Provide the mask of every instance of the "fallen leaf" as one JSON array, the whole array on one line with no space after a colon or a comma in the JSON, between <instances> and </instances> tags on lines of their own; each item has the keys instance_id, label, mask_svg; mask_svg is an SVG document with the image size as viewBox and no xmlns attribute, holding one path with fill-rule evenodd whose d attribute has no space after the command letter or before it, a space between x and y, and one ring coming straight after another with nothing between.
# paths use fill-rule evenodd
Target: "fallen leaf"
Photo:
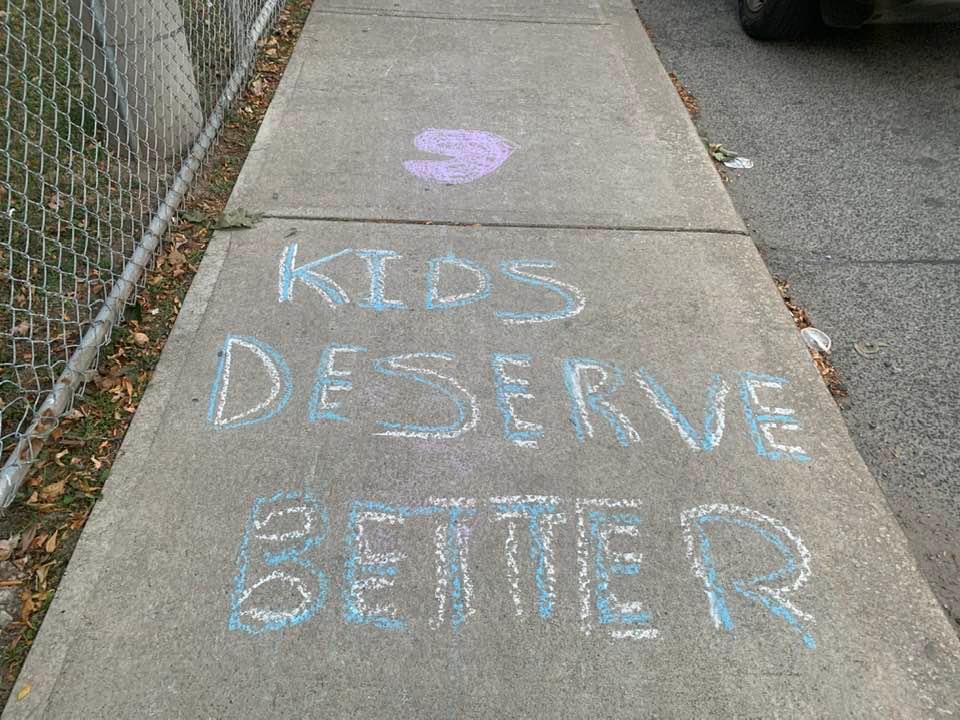
<instances>
[{"instance_id":1,"label":"fallen leaf","mask_svg":"<svg viewBox=\"0 0 960 720\"><path fill-rule=\"evenodd\" d=\"M139 332L132 333L132 338L135 344L141 347L146 346L149 342L149 337L145 333Z\"/></svg>"},{"instance_id":2,"label":"fallen leaf","mask_svg":"<svg viewBox=\"0 0 960 720\"><path fill-rule=\"evenodd\" d=\"M178 266L183 265L186 261L186 257L178 250L174 247L171 247L166 257L171 266Z\"/></svg>"},{"instance_id":3,"label":"fallen leaf","mask_svg":"<svg viewBox=\"0 0 960 720\"><path fill-rule=\"evenodd\" d=\"M17 701L21 701L25 699L30 693L32 689L32 683L26 682L20 689L17 693L16 696Z\"/></svg>"},{"instance_id":4,"label":"fallen leaf","mask_svg":"<svg viewBox=\"0 0 960 720\"><path fill-rule=\"evenodd\" d=\"M57 546L58 536L58 530L56 530L47 540L44 547L47 553L52 553L56 550Z\"/></svg>"},{"instance_id":5,"label":"fallen leaf","mask_svg":"<svg viewBox=\"0 0 960 720\"><path fill-rule=\"evenodd\" d=\"M36 578L40 588L45 589L47 581L47 576L51 567L55 566L55 562L51 562L40 566L36 570Z\"/></svg>"},{"instance_id":6,"label":"fallen leaf","mask_svg":"<svg viewBox=\"0 0 960 720\"><path fill-rule=\"evenodd\" d=\"M71 529L77 530L81 529L85 523L89 514L89 510L83 513L78 513L73 516L70 525Z\"/></svg>"},{"instance_id":7,"label":"fallen leaf","mask_svg":"<svg viewBox=\"0 0 960 720\"><path fill-rule=\"evenodd\" d=\"M21 539L20 535L14 535L9 538L4 540L0 540L0 562L9 559L19 545Z\"/></svg>"},{"instance_id":8,"label":"fallen leaf","mask_svg":"<svg viewBox=\"0 0 960 720\"><path fill-rule=\"evenodd\" d=\"M22 554L28 551L36 536L39 526L38 524L33 524L23 533L18 550Z\"/></svg>"},{"instance_id":9,"label":"fallen leaf","mask_svg":"<svg viewBox=\"0 0 960 720\"><path fill-rule=\"evenodd\" d=\"M221 213L214 225L215 229L246 228L253 228L262 218L261 214L249 213L243 208L237 209Z\"/></svg>"},{"instance_id":10,"label":"fallen leaf","mask_svg":"<svg viewBox=\"0 0 960 720\"><path fill-rule=\"evenodd\" d=\"M35 608L33 600L33 596L30 590L24 589L21 594L21 600L20 623L29 624L29 619Z\"/></svg>"},{"instance_id":11,"label":"fallen leaf","mask_svg":"<svg viewBox=\"0 0 960 720\"><path fill-rule=\"evenodd\" d=\"M51 502L57 499L64 494L66 486L66 480L64 479L43 487L39 491L39 497L45 502Z\"/></svg>"},{"instance_id":12,"label":"fallen leaf","mask_svg":"<svg viewBox=\"0 0 960 720\"><path fill-rule=\"evenodd\" d=\"M179 214L181 218L195 224L204 223L208 221L208 217L201 211L194 209L190 209Z\"/></svg>"},{"instance_id":13,"label":"fallen leaf","mask_svg":"<svg viewBox=\"0 0 960 720\"><path fill-rule=\"evenodd\" d=\"M118 378L110 376L100 376L96 381L96 386L102 390L109 390L115 386L119 382Z\"/></svg>"}]
</instances>

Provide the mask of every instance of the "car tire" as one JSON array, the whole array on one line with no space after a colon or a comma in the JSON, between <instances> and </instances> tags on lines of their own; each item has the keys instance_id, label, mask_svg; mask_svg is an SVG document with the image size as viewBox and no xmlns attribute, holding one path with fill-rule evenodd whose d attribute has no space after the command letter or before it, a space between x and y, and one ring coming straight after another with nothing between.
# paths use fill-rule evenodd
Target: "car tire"
<instances>
[{"instance_id":1,"label":"car tire","mask_svg":"<svg viewBox=\"0 0 960 720\"><path fill-rule=\"evenodd\" d=\"M819 4L818 0L739 0L739 18L744 31L753 38L763 40L779 40L796 38L808 30L818 16Z\"/></svg>"}]
</instances>

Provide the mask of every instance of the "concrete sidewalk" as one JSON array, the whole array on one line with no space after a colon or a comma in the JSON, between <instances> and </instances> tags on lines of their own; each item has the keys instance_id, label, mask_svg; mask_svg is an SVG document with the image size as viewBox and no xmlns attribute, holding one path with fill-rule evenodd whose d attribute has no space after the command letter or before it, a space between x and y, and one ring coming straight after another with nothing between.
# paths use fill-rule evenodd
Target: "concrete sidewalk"
<instances>
[{"instance_id":1,"label":"concrete sidewalk","mask_svg":"<svg viewBox=\"0 0 960 720\"><path fill-rule=\"evenodd\" d=\"M478 717L935 717L960 712L960 645L917 570L882 496L852 447L841 420L627 0L318 1L231 203L268 216L256 229L216 234L117 463L14 690L30 682L30 695L8 704L4 717Z\"/></svg>"}]
</instances>

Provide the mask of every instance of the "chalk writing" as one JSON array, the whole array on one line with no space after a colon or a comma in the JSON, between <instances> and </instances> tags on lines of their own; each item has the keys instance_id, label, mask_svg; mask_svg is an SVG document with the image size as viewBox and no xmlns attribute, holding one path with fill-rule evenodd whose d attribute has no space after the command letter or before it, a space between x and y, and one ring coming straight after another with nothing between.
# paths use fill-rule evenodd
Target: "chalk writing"
<instances>
[{"instance_id":1,"label":"chalk writing","mask_svg":"<svg viewBox=\"0 0 960 720\"><path fill-rule=\"evenodd\" d=\"M282 253L279 268L278 290L280 303L292 301L295 282L299 281L316 291L331 308L351 302L348 295L335 281L317 270L335 259L355 253L349 248L297 267L296 262L299 244L293 243L286 247Z\"/></svg>"},{"instance_id":2,"label":"chalk writing","mask_svg":"<svg viewBox=\"0 0 960 720\"><path fill-rule=\"evenodd\" d=\"M403 162L404 168L413 175L425 181L453 185L471 183L497 170L518 147L500 136L489 132L459 129L430 129L422 130L414 139L415 147L422 152L447 156L446 160L409 160Z\"/></svg>"},{"instance_id":3,"label":"chalk writing","mask_svg":"<svg viewBox=\"0 0 960 720\"><path fill-rule=\"evenodd\" d=\"M544 430L542 425L518 418L513 403L514 399L534 400L534 396L528 390L529 382L525 379L508 376L505 369L507 365L519 368L530 368L532 360L530 355L514 355L495 353L490 357L494 375L497 405L502 417L504 437L520 447L538 448L537 440L543 436Z\"/></svg>"},{"instance_id":4,"label":"chalk writing","mask_svg":"<svg viewBox=\"0 0 960 720\"><path fill-rule=\"evenodd\" d=\"M479 406L475 397L456 380L429 368L410 366L409 361L420 358L425 359L442 360L450 362L456 360L455 355L447 353L413 353L409 354L375 359L372 366L376 371L386 376L404 378L429 387L449 399L456 410L457 420L447 425L433 426L380 420L379 425L386 429L378 435L398 437L429 439L450 439L457 438L475 427L479 421ZM436 378L440 383L432 381L429 377Z\"/></svg>"},{"instance_id":5,"label":"chalk writing","mask_svg":"<svg viewBox=\"0 0 960 720\"><path fill-rule=\"evenodd\" d=\"M347 370L339 370L334 368L335 357L339 353L363 353L367 351L363 347L348 345L329 345L322 352L316 374L316 379L308 407L308 419L312 422L323 420L330 420L340 422L347 422L347 418L338 413L340 402L328 400L328 393L336 391L345 392L351 390L354 384L348 379L352 373Z\"/></svg>"},{"instance_id":6,"label":"chalk writing","mask_svg":"<svg viewBox=\"0 0 960 720\"><path fill-rule=\"evenodd\" d=\"M343 258L353 257L362 259L369 279L368 297L355 304L359 308L379 312L408 309L400 299L386 299L387 263L395 265L405 257L389 249L344 249L297 267L298 244L292 243L283 250L279 264L278 299L280 303L292 302L296 283L303 283L319 294L330 309L353 304L347 291L329 275L319 272L326 265ZM507 325L523 325L563 320L577 316L587 304L583 292L576 286L544 274L532 273L529 269L559 269L559 264L551 260L509 259L498 264L499 273L509 281L542 291L549 299L546 309L519 311L502 309L495 312L496 317ZM449 254L428 259L425 280L424 308L431 311L447 311L490 300L494 289L493 275L486 267L471 259ZM441 289L445 269L448 275L453 270L466 271L472 277L474 287L466 292L442 294ZM348 278L355 275L355 269L344 265L339 270ZM557 307L557 297L563 302Z\"/></svg>"},{"instance_id":7,"label":"chalk writing","mask_svg":"<svg viewBox=\"0 0 960 720\"><path fill-rule=\"evenodd\" d=\"M814 621L812 616L803 612L788 599L787 595L798 591L809 578L811 556L801 539L777 520L747 508L720 504L702 506L685 511L680 518L687 547L687 553L692 562L695 574L702 579L709 603L710 613L716 627L732 633L736 627L729 610L728 593L733 592L762 607L774 616L784 621L800 635L805 646L813 650L817 645L808 630ZM716 524L740 527L775 549L782 558L783 564L771 571L750 577L728 577L720 571L710 540L709 527ZM746 552L748 547L742 546L740 553ZM786 581L793 581L785 585L775 586Z\"/></svg>"},{"instance_id":8,"label":"chalk writing","mask_svg":"<svg viewBox=\"0 0 960 720\"><path fill-rule=\"evenodd\" d=\"M570 399L570 419L577 437L582 443L587 437L593 437L594 433L590 417L590 410L606 420L621 446L628 447L631 442L639 442L640 438L627 416L616 407L610 399L624 384L623 374L620 369L608 363L588 358L567 358L564 362L564 380Z\"/></svg>"},{"instance_id":9,"label":"chalk writing","mask_svg":"<svg viewBox=\"0 0 960 720\"><path fill-rule=\"evenodd\" d=\"M269 345L254 338L235 335L227 335L219 355L219 361L210 395L208 406L208 420L216 429L233 429L254 424L268 420L283 410L292 395L293 387L291 372L282 356ZM245 348L257 358L268 375L270 388L266 397L247 409L231 416L225 416L225 407L229 393L235 348Z\"/></svg>"},{"instance_id":10,"label":"chalk writing","mask_svg":"<svg viewBox=\"0 0 960 720\"><path fill-rule=\"evenodd\" d=\"M579 314L585 306L585 298L578 288L554 279L526 271L520 268L537 268L552 269L557 267L557 263L549 260L509 260L500 264L500 270L507 277L528 285L550 291L563 299L563 309L550 312L527 312L497 311L497 317L509 324L520 324L537 323L568 319Z\"/></svg>"},{"instance_id":11,"label":"chalk writing","mask_svg":"<svg viewBox=\"0 0 960 720\"><path fill-rule=\"evenodd\" d=\"M357 256L362 258L366 263L370 279L370 288L368 298L358 306L377 311L406 309L405 305L397 300L389 300L385 298L385 291L386 261L401 259L402 256L391 251L379 249L363 249L353 251Z\"/></svg>"},{"instance_id":12,"label":"chalk writing","mask_svg":"<svg viewBox=\"0 0 960 720\"><path fill-rule=\"evenodd\" d=\"M402 527L409 519L436 516L441 520L435 527L437 585L434 595L438 607L433 626L438 626L444 622L446 606L449 598L452 627L457 628L471 615L472 587L468 569L466 520L475 516L474 499L433 499L422 505L394 505L369 501L356 501L352 503L348 518L347 553L344 576L344 620L352 624L371 624L382 629L406 630L409 621L399 616L395 605L382 603L371 607L367 601L366 593L393 587L401 562L407 559L407 554L396 550L371 547L365 531L369 522Z\"/></svg>"},{"instance_id":13,"label":"chalk writing","mask_svg":"<svg viewBox=\"0 0 960 720\"><path fill-rule=\"evenodd\" d=\"M758 393L761 389L772 390L781 390L788 384L789 380L780 377L750 372L743 372L740 379L741 395L745 418L750 428L757 454L772 460L777 460L787 457L800 462L808 462L810 458L803 448L784 444L776 439L773 434L774 430L794 432L800 430L800 424L791 408L770 407L760 401Z\"/></svg>"},{"instance_id":14,"label":"chalk writing","mask_svg":"<svg viewBox=\"0 0 960 720\"><path fill-rule=\"evenodd\" d=\"M269 498L263 497L255 499L239 550L236 576L230 598L229 628L253 634L281 629L307 621L325 605L328 584L326 575L305 555L323 541L328 523L325 511L309 494L290 491L277 493ZM299 602L291 609L270 602L270 589L283 599L292 591ZM251 579L251 564L260 564L267 573L256 579Z\"/></svg>"},{"instance_id":15,"label":"chalk writing","mask_svg":"<svg viewBox=\"0 0 960 720\"><path fill-rule=\"evenodd\" d=\"M698 432L676 406L669 395L650 373L641 368L636 373L636 379L662 415L676 428L682 439L691 449L710 452L718 446L722 438L725 425L725 400L730 388L720 375L715 375L708 386L706 394L706 406L702 432Z\"/></svg>"},{"instance_id":16,"label":"chalk writing","mask_svg":"<svg viewBox=\"0 0 960 720\"><path fill-rule=\"evenodd\" d=\"M554 562L553 537L555 525L565 523L566 517L557 510L561 500L556 497L534 496L493 497L490 502L494 505L497 519L506 520L508 529L504 547L512 596L517 617L523 615L518 557L517 521L525 521L529 537L529 558L535 569L534 580L537 593L537 612L544 620L553 617L556 600L556 571Z\"/></svg>"},{"instance_id":17,"label":"chalk writing","mask_svg":"<svg viewBox=\"0 0 960 720\"><path fill-rule=\"evenodd\" d=\"M658 637L658 630L649 626L651 614L643 609L640 603L635 601L622 602L617 599L609 585L615 576L635 576L639 574L642 557L639 553L614 551L611 547L611 539L618 534L638 539L641 521L638 512L641 504L639 500L578 499L576 503L577 523L577 550L579 573L581 630L586 634L591 634L595 614L600 625L611 626L611 636L618 639L652 639Z\"/></svg>"},{"instance_id":18,"label":"chalk writing","mask_svg":"<svg viewBox=\"0 0 960 720\"><path fill-rule=\"evenodd\" d=\"M505 568L505 577L489 573L482 597L492 600L499 591L508 593L518 622L546 622L562 625L575 618L583 635L599 634L614 640L654 640L662 634L654 624L654 612L640 601L644 587L640 498L562 498L553 496L514 495L477 498L430 498L418 503L354 500L347 505L342 590L342 618L345 623L401 632L420 627L461 629L467 622L479 622L484 615L477 607L472 568L491 560L471 555L477 533L495 533L493 548L502 547L504 556L493 566ZM811 555L797 534L777 520L745 507L712 503L688 509L680 514L680 531L689 561L709 600L703 616L732 641L739 640L729 601L734 594L765 612L801 638L805 647L814 651L813 618L791 601L809 580ZM317 565L329 522L324 507L305 492L287 491L255 499L240 545L237 574L230 596L228 628L254 634L288 628L306 621L325 608L329 580ZM576 570L567 572L556 558L570 509L575 513ZM736 572L718 554L720 528L735 530L721 539L736 555ZM575 602L563 599L564 588L575 588ZM430 578L432 569L434 581L419 589L416 579ZM770 549L781 559L771 570ZM325 552L331 559L340 553L333 547Z\"/></svg>"},{"instance_id":19,"label":"chalk writing","mask_svg":"<svg viewBox=\"0 0 960 720\"><path fill-rule=\"evenodd\" d=\"M642 437L618 403L642 397L652 401L654 411L674 428L686 446L695 452L711 452L719 448L726 424L727 381L715 373L708 384L702 429L697 431L650 372L641 368L634 375L639 386L624 384L624 372L612 361L593 358L568 357L555 359L549 366L562 368L562 374L551 381L564 390L570 429L581 444L594 437L596 417L611 431L608 438L624 448L642 442ZM285 409L294 394L294 381L283 357L274 347L254 338L228 335L221 352L208 403L208 421L217 429L236 429L269 420ZM415 383L430 389L450 409L448 422L434 422L375 418L378 436L427 440L456 440L478 427L482 408L476 392L452 374L459 356L446 352L414 352L370 359L368 368L385 377ZM538 414L530 379L519 376L521 370L531 370L536 364L532 354L494 352L489 355L495 404L503 439L516 446L535 451L546 434L545 424L520 415L515 403L523 401L525 416ZM758 390L784 392L789 385L785 378L750 372L737 375L750 446L762 460L808 462L812 458L801 447L784 445L772 434L777 430L802 431L802 425L792 408L769 408L758 400ZM343 354L365 354L365 348L347 344L331 343L322 350L307 403L307 420L312 423L327 421L343 426L352 420L342 406L349 401L330 398L334 392L344 397L359 382L370 381L363 364L347 369L334 365ZM230 402L233 355L240 348L252 354L266 373L268 389L262 396L255 392L248 408L229 414L224 409ZM363 407L368 413L378 408Z\"/></svg>"},{"instance_id":20,"label":"chalk writing","mask_svg":"<svg viewBox=\"0 0 960 720\"><path fill-rule=\"evenodd\" d=\"M428 263L428 270L426 282L427 288L425 306L427 310L452 309L488 299L491 295L492 285L492 276L484 267L473 261L450 254L446 256L431 258ZM469 292L443 296L439 296L440 275L441 267L446 266L461 268L473 274L477 282L475 289Z\"/></svg>"}]
</instances>

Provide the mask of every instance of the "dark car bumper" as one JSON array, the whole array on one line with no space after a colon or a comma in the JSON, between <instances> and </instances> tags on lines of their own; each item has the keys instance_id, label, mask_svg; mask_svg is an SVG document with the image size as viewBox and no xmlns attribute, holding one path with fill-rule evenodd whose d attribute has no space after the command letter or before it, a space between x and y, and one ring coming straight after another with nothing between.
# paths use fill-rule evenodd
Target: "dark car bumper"
<instances>
[{"instance_id":1,"label":"dark car bumper","mask_svg":"<svg viewBox=\"0 0 960 720\"><path fill-rule=\"evenodd\" d=\"M858 27L875 15L891 8L911 2L911 0L820 0L822 18L826 24L835 27Z\"/></svg>"}]
</instances>

